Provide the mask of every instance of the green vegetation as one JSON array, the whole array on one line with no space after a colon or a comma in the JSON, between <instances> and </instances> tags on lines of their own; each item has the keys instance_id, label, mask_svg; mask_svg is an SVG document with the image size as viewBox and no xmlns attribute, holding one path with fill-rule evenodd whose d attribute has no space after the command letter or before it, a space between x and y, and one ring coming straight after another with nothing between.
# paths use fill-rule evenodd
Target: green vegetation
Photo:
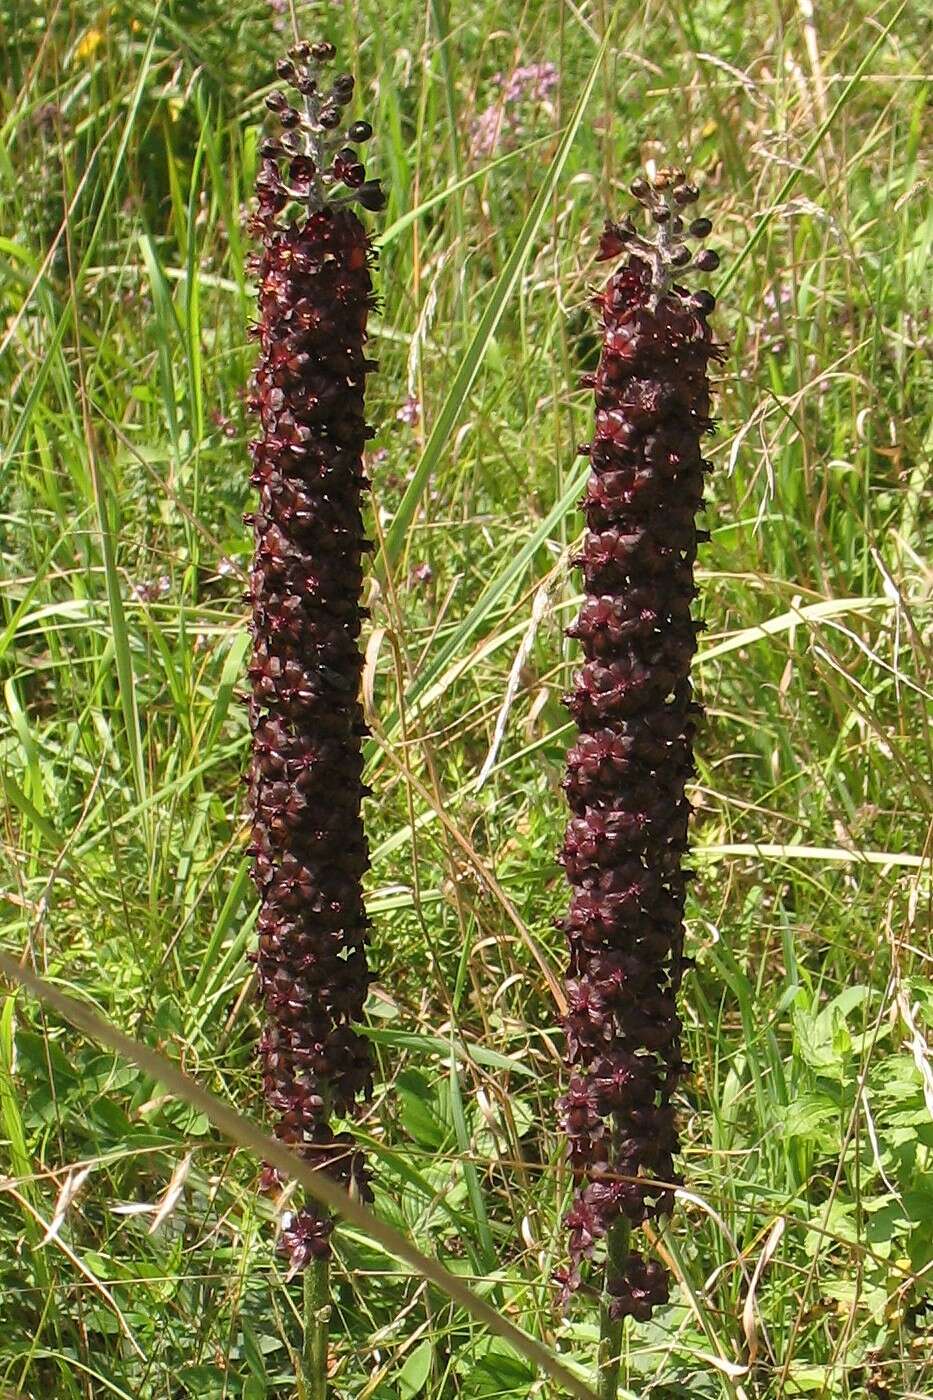
<instances>
[{"instance_id":1,"label":"green vegetation","mask_svg":"<svg viewBox=\"0 0 933 1400\"><path fill-rule=\"evenodd\" d=\"M693 1078L680 1093L687 1197L660 1243L677 1279L671 1307L625 1335L621 1393L675 1397L911 1397L933 1389L933 983L930 968L929 288L933 219L921 158L929 64L918 15L902 7L723 4L639 8L561 1L359 2L297 7L305 34L321 26L350 54L375 128L371 164L387 185L370 399L375 554L366 692L375 731L368 750L374 988L368 1021L380 1068L375 1106L357 1129L377 1168L377 1213L593 1384L599 1308L584 1295L562 1320L550 1280L566 1249L560 1218L571 1191L554 1114L561 1050L553 988L562 979L561 768L571 726L559 702L575 653L560 632L576 607L572 554L590 397L575 384L598 354L588 301L598 229L646 158L692 168L723 254L717 326L731 347L721 378L702 604L708 624L695 676L709 716L701 731L685 1016ZM4 8L0 234L0 685L4 948L251 1115L261 1116L250 962L255 907L245 855L244 577L250 551L243 392L253 355L243 225L274 56L289 41L288 16L262 0L97 5L8 0ZM301 1281L285 1282L255 1158L232 1148L199 1110L10 986L0 1017L0 1395L34 1400L290 1398L301 1341ZM331 1328L333 1395L356 1400L514 1400L562 1393L498 1337L350 1225L338 1232ZM558 74L488 118L516 67L547 62Z\"/></svg>"}]
</instances>

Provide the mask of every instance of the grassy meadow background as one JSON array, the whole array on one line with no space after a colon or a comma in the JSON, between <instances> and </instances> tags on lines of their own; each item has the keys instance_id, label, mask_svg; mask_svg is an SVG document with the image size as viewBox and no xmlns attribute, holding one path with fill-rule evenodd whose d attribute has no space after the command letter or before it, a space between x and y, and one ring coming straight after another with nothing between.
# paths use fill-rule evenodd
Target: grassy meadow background
<instances>
[{"instance_id":1,"label":"grassy meadow background","mask_svg":"<svg viewBox=\"0 0 933 1400\"><path fill-rule=\"evenodd\" d=\"M574 657L561 632L576 604L570 557L592 404L576 380L599 353L588 297L604 273L592 262L599 229L647 158L692 170L723 255L717 325L731 349L721 372L701 604L708 625L694 674L709 716L700 734L685 1026L693 1077L681 1092L686 1193L660 1247L677 1278L670 1308L626 1334L623 1393L665 1400L805 1396L918 1400L933 1388L933 986L930 939L930 275L933 217L922 159L932 54L921 7L758 0L612 4L605 0L350 0L296 8L303 33L334 37L357 77L390 207L372 223L382 243L370 391L373 559L367 662L374 987L368 1019L378 1065L376 1100L356 1129L377 1165L377 1210L592 1382L598 1321L592 1297L561 1317L549 1277L564 1257L560 1218L570 1191L555 1120L562 1047L551 984L562 974L561 766L570 731L560 700ZM288 6L263 0L3 1L0 245L0 725L3 947L259 1119L250 951L256 910L244 855L244 578L250 551L243 392L253 355L243 227L275 55L290 41ZM293 1394L301 1286L283 1281L270 1204L256 1196L257 1164L156 1083L8 986L0 1002L0 1394L7 1400L283 1400ZM499 1340L355 1231L342 1229L334 1274L333 1394L358 1400L512 1400L560 1393Z\"/></svg>"}]
</instances>

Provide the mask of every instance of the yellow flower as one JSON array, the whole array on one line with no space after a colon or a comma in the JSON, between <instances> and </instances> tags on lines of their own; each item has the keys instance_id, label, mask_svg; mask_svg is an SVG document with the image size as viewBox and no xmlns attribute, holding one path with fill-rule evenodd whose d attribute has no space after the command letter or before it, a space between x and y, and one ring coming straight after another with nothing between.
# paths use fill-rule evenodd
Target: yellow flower
<instances>
[{"instance_id":1,"label":"yellow flower","mask_svg":"<svg viewBox=\"0 0 933 1400\"><path fill-rule=\"evenodd\" d=\"M91 58L104 39L104 33L96 27L91 27L78 44L75 50L75 57L79 62Z\"/></svg>"}]
</instances>

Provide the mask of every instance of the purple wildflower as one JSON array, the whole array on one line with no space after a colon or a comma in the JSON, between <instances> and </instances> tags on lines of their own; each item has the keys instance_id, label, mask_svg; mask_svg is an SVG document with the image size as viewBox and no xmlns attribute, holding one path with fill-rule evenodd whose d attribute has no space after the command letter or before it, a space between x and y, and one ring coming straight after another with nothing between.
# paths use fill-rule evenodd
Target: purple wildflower
<instances>
[{"instance_id":1,"label":"purple wildflower","mask_svg":"<svg viewBox=\"0 0 933 1400\"><path fill-rule=\"evenodd\" d=\"M419 399L410 393L396 413L397 420L408 426L416 426L420 420L421 412L421 405Z\"/></svg>"},{"instance_id":2,"label":"purple wildflower","mask_svg":"<svg viewBox=\"0 0 933 1400\"><path fill-rule=\"evenodd\" d=\"M550 98L558 82L558 70L552 62L542 62L518 67L508 74L496 74L491 82L500 90L498 100L478 114L472 123L470 149L473 158L489 158L499 147L511 149L525 132L525 117L529 108L539 106L553 117L553 107Z\"/></svg>"}]
</instances>

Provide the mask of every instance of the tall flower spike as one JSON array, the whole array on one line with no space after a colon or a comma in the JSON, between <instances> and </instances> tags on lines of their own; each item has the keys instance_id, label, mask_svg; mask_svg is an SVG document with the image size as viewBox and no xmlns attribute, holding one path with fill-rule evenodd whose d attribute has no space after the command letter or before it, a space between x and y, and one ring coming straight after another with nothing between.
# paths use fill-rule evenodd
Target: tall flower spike
<instances>
[{"instance_id":1,"label":"tall flower spike","mask_svg":"<svg viewBox=\"0 0 933 1400\"><path fill-rule=\"evenodd\" d=\"M598 258L621 262L596 300L602 323L602 352L597 371L583 380L595 393L594 442L580 450L593 465L582 506L588 524L578 564L583 570L585 601L568 635L582 643L584 662L565 701L580 728L563 783L571 811L561 855L573 896L564 924L569 946L566 1030L571 1079L560 1106L577 1190L568 1218L571 1266L564 1280L571 1290L580 1283L581 1265L618 1222L622 1232L672 1209L678 1139L671 1095L684 1072L676 998L684 971L683 934L688 816L685 784L693 774L692 740L700 708L693 701L689 672L700 624L691 619L697 544L706 537L693 518L703 501L702 435L711 429L708 362L721 357L707 319L716 301L707 291L691 293L675 280L683 269L713 270L719 259L709 250L692 253L687 240L709 234L709 220L696 219L685 228L684 211L698 196L679 171L635 181L631 190L654 222L654 237L643 237L630 219L605 225ZM609 1242L606 1287L609 1316L647 1318L668 1296L664 1267L635 1253L623 1254Z\"/></svg>"},{"instance_id":2,"label":"tall flower spike","mask_svg":"<svg viewBox=\"0 0 933 1400\"><path fill-rule=\"evenodd\" d=\"M266 1018L259 1046L265 1098L278 1117L275 1134L350 1189L369 1200L368 1174L350 1136L330 1129L332 1115L349 1115L372 1090L368 1045L352 1026L361 1017L369 983L366 949L368 925L360 884L369 861L361 818L363 714L359 703L362 558L368 548L361 513L364 444L372 434L363 417L365 376L377 366L365 356L367 316L372 306L372 242L351 205L378 209L385 201L349 141L362 142L372 134L368 122L357 121L340 137L341 110L352 97L353 79L341 74L328 86L321 75L335 53L330 43L304 44L279 63L278 72L297 97L276 91L266 100L283 133L263 140L252 231L263 247L249 268L258 282L259 321L253 329L260 348L248 399L261 431L249 447L260 504L251 517L256 542L248 598L252 605L249 719L253 740L249 785L255 882L260 894L256 967ZM331 1222L310 1202L286 1221L280 1244L294 1270L329 1255ZM275 1174L267 1170L263 1184L275 1187Z\"/></svg>"}]
</instances>

